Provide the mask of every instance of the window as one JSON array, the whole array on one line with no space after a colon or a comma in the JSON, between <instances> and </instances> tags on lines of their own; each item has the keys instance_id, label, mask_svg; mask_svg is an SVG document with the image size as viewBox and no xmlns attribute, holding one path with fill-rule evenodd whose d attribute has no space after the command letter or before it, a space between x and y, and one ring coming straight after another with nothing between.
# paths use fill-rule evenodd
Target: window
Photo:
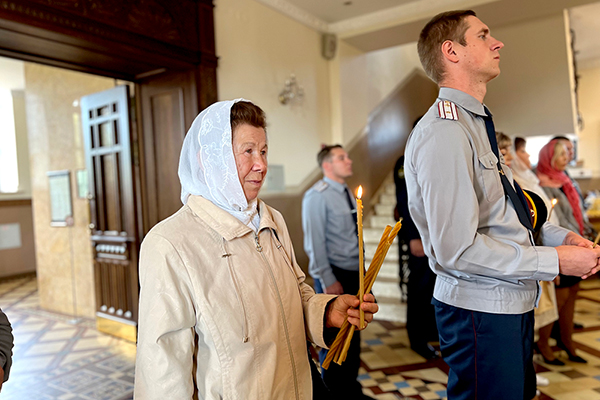
<instances>
[{"instance_id":1,"label":"window","mask_svg":"<svg viewBox=\"0 0 600 400\"><path fill-rule=\"evenodd\" d=\"M18 191L19 185L17 157L16 138L14 116L12 96L10 89L0 88L0 193L14 193Z\"/></svg>"}]
</instances>

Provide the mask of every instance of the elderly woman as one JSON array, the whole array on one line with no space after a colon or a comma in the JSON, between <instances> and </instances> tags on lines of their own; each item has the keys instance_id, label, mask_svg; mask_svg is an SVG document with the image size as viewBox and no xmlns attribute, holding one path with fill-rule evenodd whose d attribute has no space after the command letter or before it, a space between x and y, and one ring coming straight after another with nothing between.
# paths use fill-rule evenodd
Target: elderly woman
<instances>
[{"instance_id":1,"label":"elderly woman","mask_svg":"<svg viewBox=\"0 0 600 400\"><path fill-rule=\"evenodd\" d=\"M257 198L267 171L267 142L264 111L252 103L240 99L215 103L202 112L193 123L184 141L179 169L184 207L151 229L142 244L139 270L141 283L135 393L137 399L238 399L312 399L311 375L306 346L306 338L321 347L328 347L323 333L327 327L340 327L347 316L350 323L358 325L358 299L354 296L317 295L304 281L305 275L296 263L288 231L281 214ZM370 322L378 308L372 295L365 295L365 319Z\"/></svg>"},{"instance_id":2,"label":"elderly woman","mask_svg":"<svg viewBox=\"0 0 600 400\"><path fill-rule=\"evenodd\" d=\"M551 141L541 149L536 173L540 184L549 198L555 198L559 201L554 208L554 212L558 218L559 225L585 236L589 236L590 229L584 218L581 199L571 180L565 172L570 158L566 147L562 141L556 139ZM569 361L584 363L588 362L577 354L572 338L575 301L579 285L580 278L560 274L556 279L556 295L559 317L560 339L557 344L566 351ZM539 331L538 349L547 364L558 365L565 365L562 361L556 358L548 343L554 323L542 327Z\"/></svg>"}]
</instances>

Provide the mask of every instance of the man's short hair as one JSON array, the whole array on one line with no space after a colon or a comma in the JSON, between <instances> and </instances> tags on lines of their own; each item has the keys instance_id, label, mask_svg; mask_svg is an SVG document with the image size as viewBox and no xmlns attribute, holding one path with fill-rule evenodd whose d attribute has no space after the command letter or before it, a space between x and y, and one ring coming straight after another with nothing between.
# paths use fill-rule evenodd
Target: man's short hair
<instances>
[{"instance_id":1,"label":"man's short hair","mask_svg":"<svg viewBox=\"0 0 600 400\"><path fill-rule=\"evenodd\" d=\"M339 144L335 144L333 145L323 146L319 153L317 155L317 159L319 167L322 168L322 164L326 161L330 161L332 154L331 156L331 151L336 148L344 148Z\"/></svg>"},{"instance_id":2,"label":"man's short hair","mask_svg":"<svg viewBox=\"0 0 600 400\"><path fill-rule=\"evenodd\" d=\"M438 84L443 80L445 72L441 51L441 46L445 41L450 40L466 46L465 34L468 28L464 20L469 16L476 16L475 12L471 10L457 10L438 14L429 21L421 31L417 47L420 60L423 67L428 76L436 83Z\"/></svg>"}]
</instances>

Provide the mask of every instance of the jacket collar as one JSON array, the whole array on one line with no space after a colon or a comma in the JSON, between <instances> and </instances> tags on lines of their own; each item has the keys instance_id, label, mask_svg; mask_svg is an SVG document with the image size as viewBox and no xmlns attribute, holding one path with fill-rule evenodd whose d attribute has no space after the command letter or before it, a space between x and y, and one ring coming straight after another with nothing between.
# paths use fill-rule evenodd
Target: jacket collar
<instances>
[{"instance_id":1,"label":"jacket collar","mask_svg":"<svg viewBox=\"0 0 600 400\"><path fill-rule=\"evenodd\" d=\"M327 177L324 177L323 180L329 184L333 189L343 194L347 186L344 182L344 184L342 184L331 179Z\"/></svg>"},{"instance_id":2,"label":"jacket collar","mask_svg":"<svg viewBox=\"0 0 600 400\"><path fill-rule=\"evenodd\" d=\"M487 117L484 109L484 105L472 96L460 90L452 88L446 87L441 87L439 93L438 97L442 99L451 101L472 113L480 116Z\"/></svg>"},{"instance_id":3,"label":"jacket collar","mask_svg":"<svg viewBox=\"0 0 600 400\"><path fill-rule=\"evenodd\" d=\"M251 228L244 224L235 217L208 200L200 196L190 195L188 199L187 204L192 211L204 222L226 240L229 241L253 232ZM273 218L271 211L263 201L258 198L258 205L260 220L259 232L264 229L269 229L278 230Z\"/></svg>"}]
</instances>

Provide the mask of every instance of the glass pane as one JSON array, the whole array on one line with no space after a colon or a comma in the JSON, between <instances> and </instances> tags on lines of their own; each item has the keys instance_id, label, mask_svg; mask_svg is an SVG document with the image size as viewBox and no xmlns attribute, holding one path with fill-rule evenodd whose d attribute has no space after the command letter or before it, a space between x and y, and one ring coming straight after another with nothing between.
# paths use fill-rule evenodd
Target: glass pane
<instances>
[{"instance_id":1,"label":"glass pane","mask_svg":"<svg viewBox=\"0 0 600 400\"><path fill-rule=\"evenodd\" d=\"M91 139L91 144L92 148L96 148L99 147L98 141L97 140L97 136L94 131L94 127L95 126L91 125L89 127L90 132L89 132Z\"/></svg>"},{"instance_id":2,"label":"glass pane","mask_svg":"<svg viewBox=\"0 0 600 400\"><path fill-rule=\"evenodd\" d=\"M100 132L100 145L103 147L111 146L115 144L114 135L113 122L109 121L98 125Z\"/></svg>"},{"instance_id":3,"label":"glass pane","mask_svg":"<svg viewBox=\"0 0 600 400\"><path fill-rule=\"evenodd\" d=\"M118 120L115 119L113 122L113 129L115 133L115 144L120 144L119 136L118 125Z\"/></svg>"},{"instance_id":4,"label":"glass pane","mask_svg":"<svg viewBox=\"0 0 600 400\"><path fill-rule=\"evenodd\" d=\"M104 116L109 114L110 113L110 109L109 106L103 106L105 107L98 108L97 111L97 116Z\"/></svg>"},{"instance_id":5,"label":"glass pane","mask_svg":"<svg viewBox=\"0 0 600 400\"><path fill-rule=\"evenodd\" d=\"M105 230L112 231L121 231L120 214L120 199L118 173L118 168L116 154L109 154L101 157L102 161L104 198L105 204Z\"/></svg>"}]
</instances>

